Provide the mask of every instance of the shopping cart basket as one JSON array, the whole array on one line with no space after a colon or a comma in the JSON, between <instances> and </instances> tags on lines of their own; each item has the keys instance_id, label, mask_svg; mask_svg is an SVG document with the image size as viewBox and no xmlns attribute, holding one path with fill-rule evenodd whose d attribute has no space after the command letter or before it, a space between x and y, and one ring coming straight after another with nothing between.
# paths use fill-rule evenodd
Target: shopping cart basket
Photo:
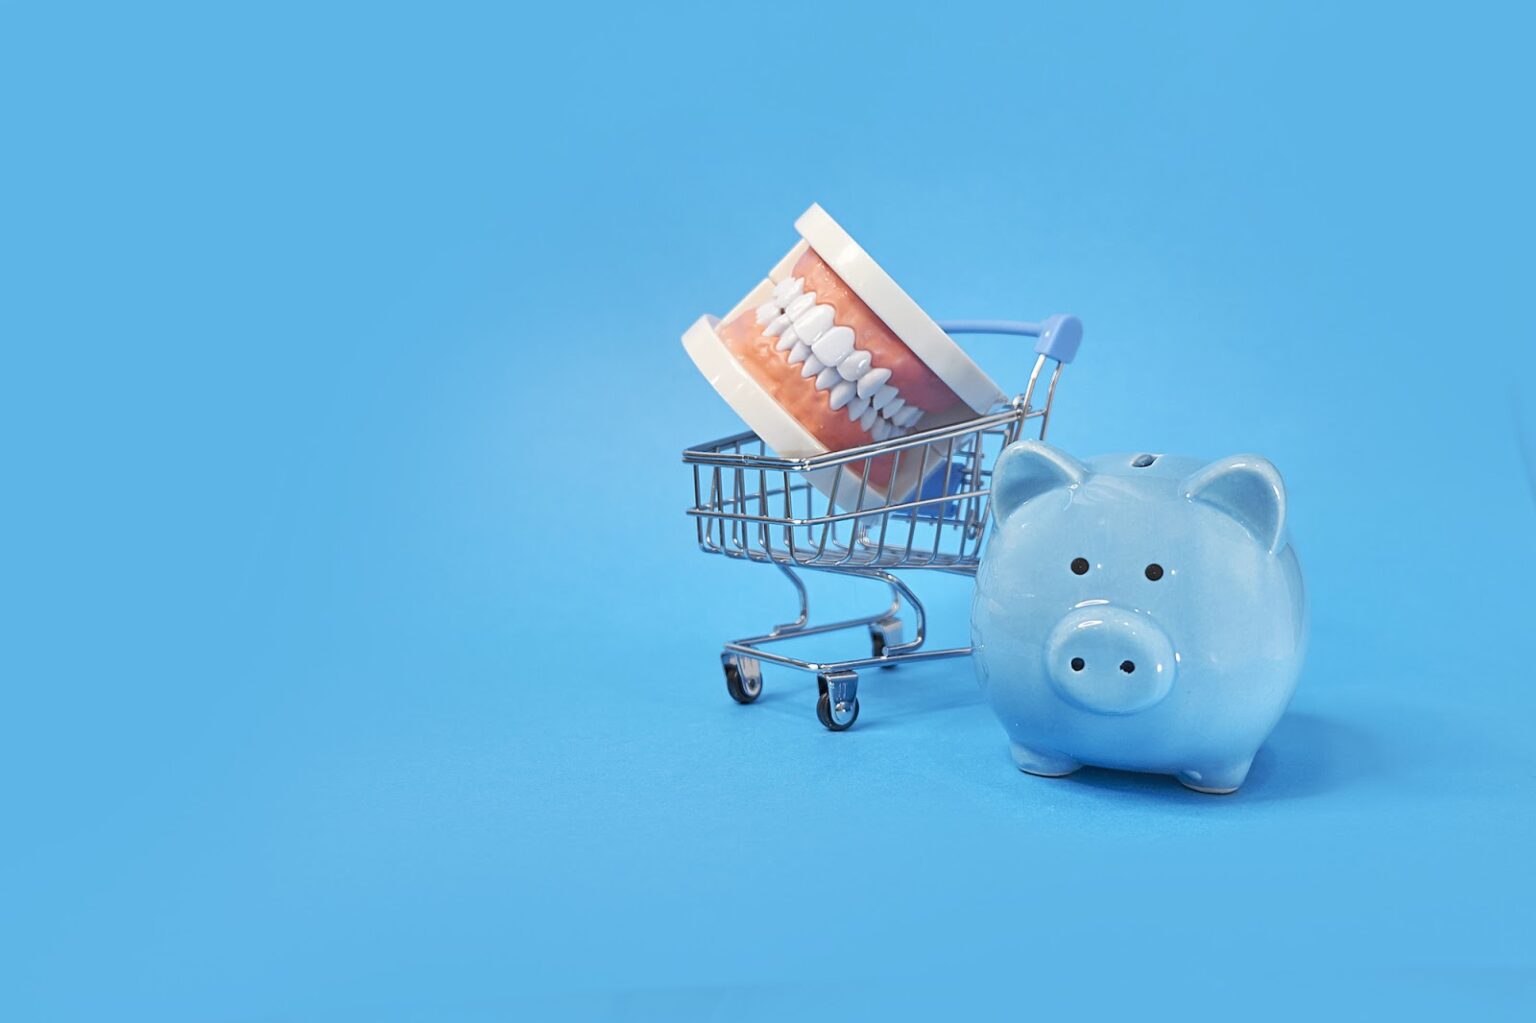
<instances>
[{"instance_id":1,"label":"shopping cart basket","mask_svg":"<svg viewBox=\"0 0 1536 1023\"><path fill-rule=\"evenodd\" d=\"M1024 392L988 414L924 432L808 458L777 458L754 432L739 433L683 452L683 460L693 468L694 501L687 513L695 519L698 543L705 552L774 565L792 583L799 600L799 616L762 634L725 643L721 657L728 693L740 704L752 703L762 692L762 661L816 674L818 687L817 717L830 731L846 731L859 716L858 672L863 669L970 655L972 647L924 649L928 622L922 602L895 570L926 569L974 576L987 528L992 467L1001 451L1030 428L1045 438L1062 369L1075 355L1082 330L1074 317L1055 316L1039 324L1008 321L956 321L939 324L946 332L1037 336L1036 357ZM872 615L812 625L801 569L839 573L880 582L890 589L890 603ZM867 628L871 645L870 656L838 661L810 661L765 649L784 640ZM881 498L867 483L876 459L889 459L890 479L902 478L903 459L922 485ZM910 611L911 637L903 640L902 604ZM1049 366L1044 401L1036 408L1034 397Z\"/></svg>"}]
</instances>

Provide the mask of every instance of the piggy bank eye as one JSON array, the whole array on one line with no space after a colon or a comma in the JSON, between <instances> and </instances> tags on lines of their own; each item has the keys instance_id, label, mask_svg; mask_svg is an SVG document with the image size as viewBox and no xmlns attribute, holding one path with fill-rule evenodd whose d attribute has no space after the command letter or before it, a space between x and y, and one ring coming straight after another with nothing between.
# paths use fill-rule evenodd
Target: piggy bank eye
<instances>
[{"instance_id":1,"label":"piggy bank eye","mask_svg":"<svg viewBox=\"0 0 1536 1023\"><path fill-rule=\"evenodd\" d=\"M1162 578L1164 574L1164 570L1160 564L1153 563L1146 566L1144 572L1147 579L1152 581L1156 581Z\"/></svg>"},{"instance_id":2,"label":"piggy bank eye","mask_svg":"<svg viewBox=\"0 0 1536 1023\"><path fill-rule=\"evenodd\" d=\"M1090 565L1088 561L1082 557L1077 557L1072 561L1070 566L1073 573L1079 575L1085 574L1089 571Z\"/></svg>"}]
</instances>

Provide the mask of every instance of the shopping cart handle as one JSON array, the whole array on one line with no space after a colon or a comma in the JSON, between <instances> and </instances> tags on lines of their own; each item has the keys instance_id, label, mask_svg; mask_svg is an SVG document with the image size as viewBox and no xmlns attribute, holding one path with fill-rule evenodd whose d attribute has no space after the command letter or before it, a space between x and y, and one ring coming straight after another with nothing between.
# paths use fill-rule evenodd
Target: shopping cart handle
<instances>
[{"instance_id":1,"label":"shopping cart handle","mask_svg":"<svg viewBox=\"0 0 1536 1023\"><path fill-rule=\"evenodd\" d=\"M1075 316L1058 314L1050 317L1044 322L1035 347L1036 353L1053 359L1063 364L1072 362L1079 348L1083 334L1082 321Z\"/></svg>"},{"instance_id":2,"label":"shopping cart handle","mask_svg":"<svg viewBox=\"0 0 1536 1023\"><path fill-rule=\"evenodd\" d=\"M1077 353L1083 334L1082 322L1077 316L1056 314L1039 323L999 320L968 320L940 321L939 326L948 334L975 333L1003 334L1036 337L1035 352L1064 364L1072 361Z\"/></svg>"}]
</instances>

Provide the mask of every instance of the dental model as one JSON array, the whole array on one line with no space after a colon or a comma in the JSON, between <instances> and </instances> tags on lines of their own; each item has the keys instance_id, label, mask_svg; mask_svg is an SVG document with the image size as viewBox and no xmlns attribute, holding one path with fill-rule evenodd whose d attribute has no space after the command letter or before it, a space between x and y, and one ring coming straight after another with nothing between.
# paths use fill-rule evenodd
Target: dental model
<instances>
[{"instance_id":1,"label":"dental model","mask_svg":"<svg viewBox=\"0 0 1536 1023\"><path fill-rule=\"evenodd\" d=\"M1007 400L1001 390L824 210L815 204L794 223L802 239L724 319L703 316L683 335L684 348L712 385L773 451L786 458L807 458L881 442L972 418ZM907 455L899 464L891 454L844 465L852 484L838 496L845 507L854 492L869 492L874 499L900 497L918 483L924 468L942 465L943 452ZM828 493L836 472L811 474L812 482Z\"/></svg>"}]
</instances>

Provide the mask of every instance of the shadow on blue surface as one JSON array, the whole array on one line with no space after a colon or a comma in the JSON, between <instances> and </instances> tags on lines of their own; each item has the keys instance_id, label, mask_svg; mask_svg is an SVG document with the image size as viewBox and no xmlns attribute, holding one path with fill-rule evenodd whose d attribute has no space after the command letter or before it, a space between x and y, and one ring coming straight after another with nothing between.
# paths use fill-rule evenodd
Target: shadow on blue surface
<instances>
[{"instance_id":1,"label":"shadow on blue surface","mask_svg":"<svg viewBox=\"0 0 1536 1023\"><path fill-rule=\"evenodd\" d=\"M1360 780L1369 771L1372 759L1365 735L1340 722L1313 714L1288 712L1259 753L1244 787L1230 796L1214 796L1188 790L1170 776L1087 767L1064 779L1038 779L1057 784L1073 784L1115 795L1134 794L1139 798L1172 804L1218 804L1233 800L1247 802L1289 800L1320 796Z\"/></svg>"},{"instance_id":2,"label":"shadow on blue surface","mask_svg":"<svg viewBox=\"0 0 1536 1023\"><path fill-rule=\"evenodd\" d=\"M909 686L903 691L901 675L893 673L896 685L886 686L882 675L871 673L873 679L867 683L861 674L860 702L870 713L862 713L856 727L862 731L880 728L891 723L979 705L982 701L981 694L973 687L938 688L931 686ZM767 688L754 706L784 716L814 720L816 688L811 675L783 683L771 693Z\"/></svg>"}]
</instances>

